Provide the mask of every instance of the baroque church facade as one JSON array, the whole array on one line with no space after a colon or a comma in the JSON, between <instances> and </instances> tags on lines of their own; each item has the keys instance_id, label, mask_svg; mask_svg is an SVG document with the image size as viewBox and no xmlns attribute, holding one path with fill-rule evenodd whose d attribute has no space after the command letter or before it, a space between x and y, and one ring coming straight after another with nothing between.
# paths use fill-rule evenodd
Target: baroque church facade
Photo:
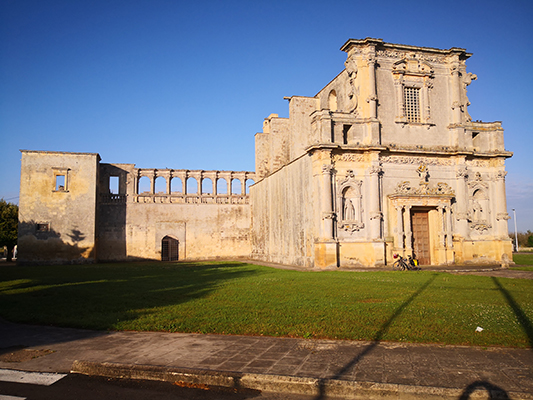
<instances>
[{"instance_id":1,"label":"baroque church facade","mask_svg":"<svg viewBox=\"0 0 533 400\"><path fill-rule=\"evenodd\" d=\"M505 159L513 155L505 150L501 122L474 122L468 113L467 87L478 77L466 70L466 60L472 55L461 48L439 49L387 43L380 39L367 38L362 40L349 39L340 49L347 53L345 69L313 97L290 96L288 119L272 114L264 120L262 132L256 134L256 171L202 171L136 168L134 164L104 164L98 154L33 151L22 150L19 240L19 262L23 264L70 263L150 259L171 260L245 259L315 268L391 266L394 254L415 255L423 265L510 263L513 249L508 235L505 187ZM141 192L140 181L149 181L149 190ZM188 193L190 180L196 180L195 193ZM156 180L165 181L164 190L156 190Z\"/></svg>"}]
</instances>

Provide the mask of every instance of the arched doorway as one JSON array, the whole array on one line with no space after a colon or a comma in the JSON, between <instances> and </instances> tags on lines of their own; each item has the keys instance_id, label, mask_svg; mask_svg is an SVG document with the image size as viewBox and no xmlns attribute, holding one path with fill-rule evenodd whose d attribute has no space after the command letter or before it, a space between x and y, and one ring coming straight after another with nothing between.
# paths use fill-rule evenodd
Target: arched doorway
<instances>
[{"instance_id":1,"label":"arched doorway","mask_svg":"<svg viewBox=\"0 0 533 400\"><path fill-rule=\"evenodd\" d=\"M174 238L169 236L165 236L162 240L161 255L161 261L177 261L179 258L179 241Z\"/></svg>"}]
</instances>

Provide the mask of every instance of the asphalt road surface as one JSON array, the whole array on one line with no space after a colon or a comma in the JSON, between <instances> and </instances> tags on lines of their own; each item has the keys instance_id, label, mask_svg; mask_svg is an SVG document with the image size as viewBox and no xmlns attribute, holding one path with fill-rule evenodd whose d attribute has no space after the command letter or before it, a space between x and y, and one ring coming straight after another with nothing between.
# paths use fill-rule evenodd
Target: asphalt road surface
<instances>
[{"instance_id":1,"label":"asphalt road surface","mask_svg":"<svg viewBox=\"0 0 533 400\"><path fill-rule=\"evenodd\" d=\"M242 400L246 399L267 400L313 400L310 396L289 395L284 393L270 393L247 389L238 390L226 388L208 387L183 387L172 383L164 382L137 380L114 379L73 374L54 374L22 373L18 371L0 370L0 400L74 400L88 400L101 399L124 400L216 400Z\"/></svg>"}]
</instances>

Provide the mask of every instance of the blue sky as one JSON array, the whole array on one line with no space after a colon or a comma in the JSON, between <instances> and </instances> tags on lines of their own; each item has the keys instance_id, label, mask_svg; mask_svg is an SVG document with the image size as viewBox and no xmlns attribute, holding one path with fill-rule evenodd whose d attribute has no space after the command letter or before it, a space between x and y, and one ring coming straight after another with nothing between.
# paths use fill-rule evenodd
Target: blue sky
<instances>
[{"instance_id":1,"label":"blue sky","mask_svg":"<svg viewBox=\"0 0 533 400\"><path fill-rule=\"evenodd\" d=\"M0 136L1 140L0 173L0 197L17 202L20 176L20 149L95 152L100 154L103 162L134 163L139 167L235 170L254 170L254 134L262 129L262 120L271 113L288 116L288 104L282 97L296 95L313 96L344 68L345 54L338 49L349 38L378 37L388 42L441 48L462 47L475 54L467 61L468 71L477 74L478 80L469 85L470 113L474 120L504 121L506 148L515 154L507 163L508 209L517 208L518 231L533 230L533 136L531 130L533 43L533 2L529 1L389 1L280 1L60 0L0 0Z\"/></svg>"}]
</instances>

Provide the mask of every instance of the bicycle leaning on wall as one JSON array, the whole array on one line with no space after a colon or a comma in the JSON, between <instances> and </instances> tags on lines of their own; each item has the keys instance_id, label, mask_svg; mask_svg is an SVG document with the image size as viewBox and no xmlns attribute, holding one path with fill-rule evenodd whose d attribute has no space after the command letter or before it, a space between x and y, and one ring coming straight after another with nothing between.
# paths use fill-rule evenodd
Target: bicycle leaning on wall
<instances>
[{"instance_id":1,"label":"bicycle leaning on wall","mask_svg":"<svg viewBox=\"0 0 533 400\"><path fill-rule=\"evenodd\" d=\"M398 254L394 254L393 258L397 259L393 264L393 269L396 270L421 270L421 269L418 265L418 260L415 258L411 257L411 255L408 256L408 259L403 258L402 256Z\"/></svg>"}]
</instances>

